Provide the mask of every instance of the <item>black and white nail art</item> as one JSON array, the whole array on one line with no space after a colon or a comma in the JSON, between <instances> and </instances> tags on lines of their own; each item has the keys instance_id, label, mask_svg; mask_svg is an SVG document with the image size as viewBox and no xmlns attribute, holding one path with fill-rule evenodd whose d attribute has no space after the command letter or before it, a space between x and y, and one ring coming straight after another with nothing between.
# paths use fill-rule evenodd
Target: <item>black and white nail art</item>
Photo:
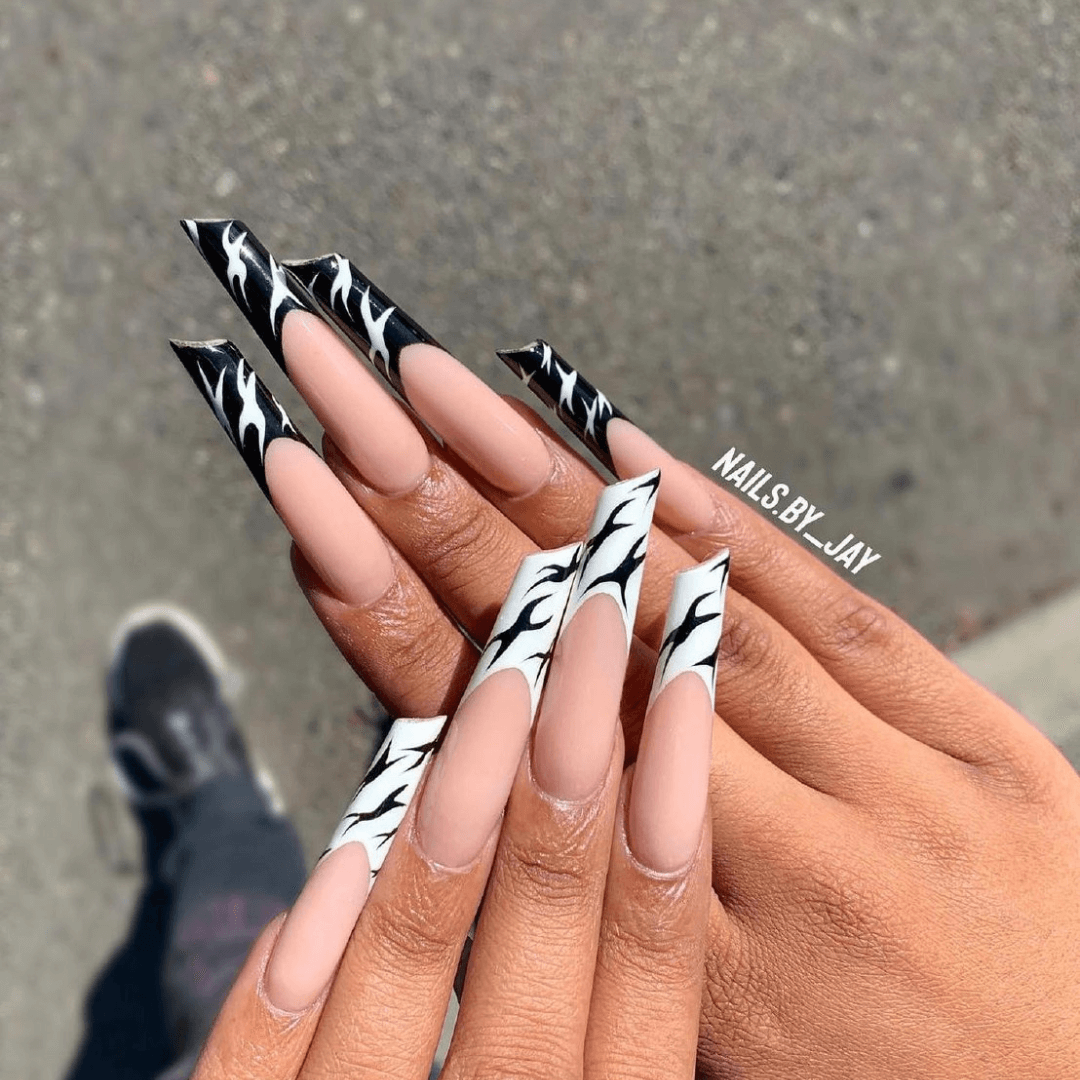
<instances>
[{"instance_id":1,"label":"black and white nail art","mask_svg":"<svg viewBox=\"0 0 1080 1080\"><path fill-rule=\"evenodd\" d=\"M292 310L314 311L314 307L289 273L259 241L242 221L231 219L184 219L181 224L200 253L283 369L285 364L281 346L281 330L284 318Z\"/></svg>"},{"instance_id":2,"label":"black and white nail art","mask_svg":"<svg viewBox=\"0 0 1080 1080\"><path fill-rule=\"evenodd\" d=\"M514 350L496 350L497 354L524 382L611 471L615 472L607 439L607 425L614 418L627 419L605 396L586 380L545 341L539 339L522 348Z\"/></svg>"},{"instance_id":3,"label":"black and white nail art","mask_svg":"<svg viewBox=\"0 0 1080 1080\"><path fill-rule=\"evenodd\" d=\"M650 530L660 479L660 470L605 487L598 500L565 618L568 622L585 601L596 595L606 594L614 600L622 615L629 647L632 636Z\"/></svg>"},{"instance_id":4,"label":"black and white nail art","mask_svg":"<svg viewBox=\"0 0 1080 1080\"><path fill-rule=\"evenodd\" d=\"M366 850L372 883L381 867L418 787L426 766L440 743L447 720L446 715L425 719L399 719L394 722L333 834L322 858L347 843L360 842Z\"/></svg>"},{"instance_id":5,"label":"black and white nail art","mask_svg":"<svg viewBox=\"0 0 1080 1080\"><path fill-rule=\"evenodd\" d=\"M292 423L283 408L247 363L239 349L230 341L222 339L202 342L170 341L171 346L239 452L264 493L270 498L265 475L265 454L270 443L277 438L289 438L310 445Z\"/></svg>"},{"instance_id":6,"label":"black and white nail art","mask_svg":"<svg viewBox=\"0 0 1080 1080\"><path fill-rule=\"evenodd\" d=\"M369 359L386 382L407 401L400 374L400 354L407 345L422 343L442 347L434 338L340 254L329 254L312 260L289 261L286 265L343 332Z\"/></svg>"},{"instance_id":7,"label":"black and white nail art","mask_svg":"<svg viewBox=\"0 0 1080 1080\"><path fill-rule=\"evenodd\" d=\"M528 683L531 703L531 720L535 717L546 675L583 552L582 543L526 556L521 563L472 677L463 695L463 700L496 672L512 668L521 671Z\"/></svg>"},{"instance_id":8,"label":"black and white nail art","mask_svg":"<svg viewBox=\"0 0 1080 1080\"><path fill-rule=\"evenodd\" d=\"M711 701L715 693L717 654L720 641L730 562L729 552L725 550L709 560L676 575L666 617L664 632L658 656L649 704L656 700L661 691L676 677L686 671L692 671L702 679Z\"/></svg>"}]
</instances>

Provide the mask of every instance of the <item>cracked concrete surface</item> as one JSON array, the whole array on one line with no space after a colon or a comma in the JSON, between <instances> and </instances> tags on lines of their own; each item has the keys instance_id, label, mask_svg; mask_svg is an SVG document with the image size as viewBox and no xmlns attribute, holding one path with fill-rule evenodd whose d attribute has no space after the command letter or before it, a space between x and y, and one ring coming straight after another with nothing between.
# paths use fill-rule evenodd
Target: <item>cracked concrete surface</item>
<instances>
[{"instance_id":1,"label":"cracked concrete surface","mask_svg":"<svg viewBox=\"0 0 1080 1080\"><path fill-rule=\"evenodd\" d=\"M111 626L132 603L167 596L201 614L250 678L240 714L315 851L351 788L363 749L352 711L368 701L290 583L284 534L168 351L166 337L234 336L267 371L271 364L176 225L182 214L243 216L284 256L341 248L481 374L512 390L491 349L545 335L626 412L699 467L735 444L827 511L831 539L854 531L884 554L856 580L945 645L1047 597L1080 575L1080 365L1076 364L1080 253L1078 62L1080 12L1074 4L983 0L686 4L600 0L587 4L276 2L8 1L0 16L0 572L0 1079L59 1077L80 1035L82 992L125 930L135 883L106 871L87 823L90 792L108 780L102 741L101 655Z\"/></svg>"}]
</instances>

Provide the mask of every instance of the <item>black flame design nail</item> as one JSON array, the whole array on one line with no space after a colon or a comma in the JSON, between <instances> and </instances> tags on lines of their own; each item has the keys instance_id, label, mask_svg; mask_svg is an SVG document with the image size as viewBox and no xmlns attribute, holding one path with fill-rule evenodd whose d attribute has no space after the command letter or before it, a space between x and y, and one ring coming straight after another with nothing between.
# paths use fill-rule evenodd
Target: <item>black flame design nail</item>
<instances>
[{"instance_id":1,"label":"black flame design nail","mask_svg":"<svg viewBox=\"0 0 1080 1080\"><path fill-rule=\"evenodd\" d=\"M171 341L171 346L210 406L266 496L270 498L265 475L265 454L270 443L277 438L289 438L311 446L292 423L285 411L247 362L238 348L230 341L222 339L202 342Z\"/></svg>"},{"instance_id":2,"label":"black flame design nail","mask_svg":"<svg viewBox=\"0 0 1080 1080\"><path fill-rule=\"evenodd\" d=\"M725 550L710 559L676 575L670 600L650 698L650 705L664 688L676 677L686 671L692 671L701 677L712 701L715 691L717 653L721 636L730 562L729 551Z\"/></svg>"},{"instance_id":3,"label":"black flame design nail","mask_svg":"<svg viewBox=\"0 0 1080 1080\"><path fill-rule=\"evenodd\" d=\"M447 721L446 715L432 718L395 720L337 826L322 857L347 843L356 842L363 844L367 855L372 882L381 867L418 787L426 766L440 744Z\"/></svg>"},{"instance_id":4,"label":"black flame design nail","mask_svg":"<svg viewBox=\"0 0 1080 1080\"><path fill-rule=\"evenodd\" d=\"M660 479L660 470L607 486L598 499L565 618L568 622L585 601L598 594L607 594L616 602L624 621L628 647L632 636L650 530Z\"/></svg>"},{"instance_id":5,"label":"black flame design nail","mask_svg":"<svg viewBox=\"0 0 1080 1080\"><path fill-rule=\"evenodd\" d=\"M182 225L195 246L283 369L285 364L281 346L281 331L284 318L292 310L316 311L303 290L284 266L280 264L243 222L235 219L183 219Z\"/></svg>"},{"instance_id":6,"label":"black flame design nail","mask_svg":"<svg viewBox=\"0 0 1080 1080\"><path fill-rule=\"evenodd\" d=\"M571 430L611 471L615 472L607 440L607 425L614 418L626 419L625 415L618 409L545 341L539 339L519 349L495 351L499 357Z\"/></svg>"},{"instance_id":7,"label":"black flame design nail","mask_svg":"<svg viewBox=\"0 0 1080 1080\"><path fill-rule=\"evenodd\" d=\"M434 338L340 254L330 254L305 261L289 261L286 265L343 332L371 361L376 370L391 387L407 400L400 374L400 354L407 345L423 343L442 348Z\"/></svg>"},{"instance_id":8,"label":"black flame design nail","mask_svg":"<svg viewBox=\"0 0 1080 1080\"><path fill-rule=\"evenodd\" d=\"M539 552L524 558L512 583L473 675L463 695L463 699L496 672L510 668L521 671L529 687L533 719L536 712L547 671L573 586L583 550L581 543L559 549Z\"/></svg>"}]
</instances>

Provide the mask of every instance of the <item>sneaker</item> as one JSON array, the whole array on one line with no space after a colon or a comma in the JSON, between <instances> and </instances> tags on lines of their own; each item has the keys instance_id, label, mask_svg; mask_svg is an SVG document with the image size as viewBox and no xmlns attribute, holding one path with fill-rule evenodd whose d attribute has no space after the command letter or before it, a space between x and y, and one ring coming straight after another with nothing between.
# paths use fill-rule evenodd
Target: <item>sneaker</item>
<instances>
[{"instance_id":1,"label":"sneaker","mask_svg":"<svg viewBox=\"0 0 1080 1080\"><path fill-rule=\"evenodd\" d=\"M139 608L123 620L114 637L107 677L109 751L118 779L133 807L140 809L173 808L208 781L225 776L254 776L244 742L224 697L229 674L224 657L208 631L189 614L166 604Z\"/></svg>"}]
</instances>

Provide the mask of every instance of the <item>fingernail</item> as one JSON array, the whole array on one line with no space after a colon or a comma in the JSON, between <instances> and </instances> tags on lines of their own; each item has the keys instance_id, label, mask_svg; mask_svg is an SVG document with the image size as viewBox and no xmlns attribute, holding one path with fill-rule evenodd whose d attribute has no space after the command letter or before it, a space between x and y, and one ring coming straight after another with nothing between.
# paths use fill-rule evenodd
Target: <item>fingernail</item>
<instances>
[{"instance_id":1,"label":"fingernail","mask_svg":"<svg viewBox=\"0 0 1080 1080\"><path fill-rule=\"evenodd\" d=\"M414 490L432 466L424 438L403 409L380 385L350 349L319 316L297 311L283 325L281 343L289 376L335 444L370 486L387 495L398 495Z\"/></svg>"},{"instance_id":2,"label":"fingernail","mask_svg":"<svg viewBox=\"0 0 1080 1080\"><path fill-rule=\"evenodd\" d=\"M369 870L365 850L360 845L347 845L319 862L286 919L267 966L264 985L267 997L274 1007L289 1013L302 1012L316 1002L334 974L368 895Z\"/></svg>"},{"instance_id":3,"label":"fingernail","mask_svg":"<svg viewBox=\"0 0 1080 1080\"><path fill-rule=\"evenodd\" d=\"M358 843L364 850L373 883L418 787L426 766L438 747L447 723L446 715L427 719L401 719L395 720L337 827L323 856L324 860L343 847Z\"/></svg>"},{"instance_id":4,"label":"fingernail","mask_svg":"<svg viewBox=\"0 0 1080 1080\"><path fill-rule=\"evenodd\" d=\"M634 855L644 866L665 874L684 868L697 850L707 807L717 650L721 632L729 563L726 550L706 563L676 575L649 706L644 723L627 813L628 842Z\"/></svg>"},{"instance_id":5,"label":"fingernail","mask_svg":"<svg viewBox=\"0 0 1080 1080\"><path fill-rule=\"evenodd\" d=\"M304 262L288 262L288 267L351 341L370 358L377 371L466 462L496 488L515 498L534 493L549 477L553 462L540 436L509 404L453 357L346 259L335 254Z\"/></svg>"},{"instance_id":6,"label":"fingernail","mask_svg":"<svg viewBox=\"0 0 1080 1080\"><path fill-rule=\"evenodd\" d=\"M199 252L282 368L287 371L281 344L282 327L287 314L293 310L314 311L314 306L284 267L280 265L242 221L234 219L183 219L181 224Z\"/></svg>"},{"instance_id":7,"label":"fingernail","mask_svg":"<svg viewBox=\"0 0 1080 1080\"><path fill-rule=\"evenodd\" d=\"M580 544L524 558L483 653L430 772L417 813L417 841L420 849L432 862L450 868L466 867L478 857L503 812L535 713L580 554Z\"/></svg>"},{"instance_id":8,"label":"fingernail","mask_svg":"<svg viewBox=\"0 0 1080 1080\"><path fill-rule=\"evenodd\" d=\"M376 528L289 419L286 413L232 342L220 340L207 342L172 342L172 347L301 550L337 598L351 605L366 606L384 595L394 578L389 550Z\"/></svg>"},{"instance_id":9,"label":"fingernail","mask_svg":"<svg viewBox=\"0 0 1080 1080\"><path fill-rule=\"evenodd\" d=\"M532 764L534 778L541 789L559 800L581 801L596 791L606 774L618 720L622 685L639 593L656 489L656 473L607 487L599 499L555 651L536 728Z\"/></svg>"},{"instance_id":10,"label":"fingernail","mask_svg":"<svg viewBox=\"0 0 1080 1080\"><path fill-rule=\"evenodd\" d=\"M289 261L285 264L350 340L369 358L378 372L398 393L407 398L400 374L401 351L410 345L421 343L440 347L433 337L352 265L349 260L338 254L329 254L312 260Z\"/></svg>"},{"instance_id":11,"label":"fingernail","mask_svg":"<svg viewBox=\"0 0 1080 1080\"><path fill-rule=\"evenodd\" d=\"M288 1012L300 1012L315 1002L328 984L342 956L359 915L441 735L447 719L443 716L427 719L396 719L349 805L320 860L287 918L267 968L265 983L268 998L274 1006Z\"/></svg>"},{"instance_id":12,"label":"fingernail","mask_svg":"<svg viewBox=\"0 0 1080 1080\"><path fill-rule=\"evenodd\" d=\"M497 354L526 384L615 475L627 478L659 467L663 475L656 510L656 518L679 532L693 532L711 525L714 515L712 499L700 479L691 468L668 453L631 421L545 341L538 340L518 350L497 350Z\"/></svg>"}]
</instances>

